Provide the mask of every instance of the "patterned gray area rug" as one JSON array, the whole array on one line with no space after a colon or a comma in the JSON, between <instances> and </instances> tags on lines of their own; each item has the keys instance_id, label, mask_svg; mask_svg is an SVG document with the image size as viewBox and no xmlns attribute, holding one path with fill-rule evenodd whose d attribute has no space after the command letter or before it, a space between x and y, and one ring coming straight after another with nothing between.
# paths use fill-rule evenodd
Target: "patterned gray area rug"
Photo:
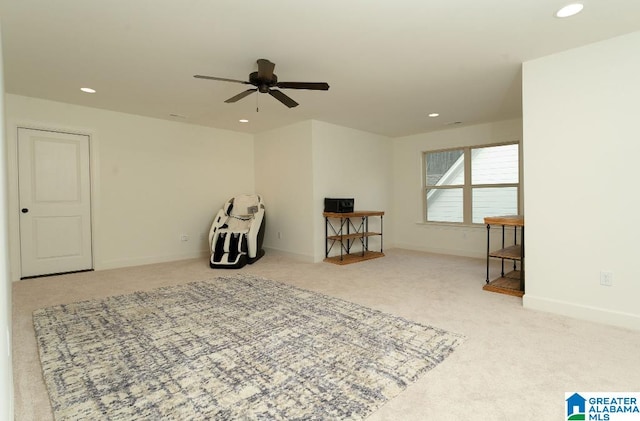
<instances>
[{"instance_id":1,"label":"patterned gray area rug","mask_svg":"<svg viewBox=\"0 0 640 421\"><path fill-rule=\"evenodd\" d=\"M56 419L165 420L220 419L309 420L363 419L443 360L464 340L463 336L413 322L348 302L265 279L244 275L236 275L102 299L55 306L34 311L33 318L44 376Z\"/></svg>"}]
</instances>

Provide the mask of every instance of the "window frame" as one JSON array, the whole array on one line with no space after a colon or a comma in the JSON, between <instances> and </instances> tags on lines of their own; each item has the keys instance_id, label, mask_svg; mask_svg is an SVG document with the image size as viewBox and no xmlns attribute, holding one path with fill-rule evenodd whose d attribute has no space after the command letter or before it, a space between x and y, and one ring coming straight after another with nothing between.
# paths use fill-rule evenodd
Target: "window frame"
<instances>
[{"instance_id":1,"label":"window frame","mask_svg":"<svg viewBox=\"0 0 640 421\"><path fill-rule=\"evenodd\" d=\"M522 166L522 146L520 141L509 141L505 142L447 148L423 151L421 155L422 171L421 170L422 186L421 190L422 200L422 223L438 225L473 226L485 225L483 222L473 222L473 188L516 188L517 202L517 213L521 215L522 192L521 188L523 171ZM517 145L518 149L518 183L472 184L472 150L479 149L502 146ZM437 186L431 186L427 185L427 155L435 153L453 151L459 151L463 151L464 171L464 184ZM463 218L462 222L446 221L428 221L427 197L429 190L445 190L447 189L462 189L462 194Z\"/></svg>"}]
</instances>

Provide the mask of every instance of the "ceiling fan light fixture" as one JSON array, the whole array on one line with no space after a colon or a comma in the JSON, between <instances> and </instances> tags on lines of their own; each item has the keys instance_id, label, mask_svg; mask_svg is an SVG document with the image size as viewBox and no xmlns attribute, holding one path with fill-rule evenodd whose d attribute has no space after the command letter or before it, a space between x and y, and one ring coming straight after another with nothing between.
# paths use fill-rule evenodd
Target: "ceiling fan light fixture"
<instances>
[{"instance_id":1,"label":"ceiling fan light fixture","mask_svg":"<svg viewBox=\"0 0 640 421\"><path fill-rule=\"evenodd\" d=\"M564 18L573 16L579 13L583 10L584 6L582 3L573 3L563 7L556 12L556 17L560 18Z\"/></svg>"},{"instance_id":2,"label":"ceiling fan light fixture","mask_svg":"<svg viewBox=\"0 0 640 421\"><path fill-rule=\"evenodd\" d=\"M329 84L325 82L286 82L278 81L277 75L273 73L276 64L265 59L257 59L258 70L250 73L248 81L211 76L201 75L194 75L194 78L233 82L253 86L253 88L248 89L224 101L226 103L234 103L255 92L264 93L268 94L289 108L293 108L299 105L299 104L279 89L329 90Z\"/></svg>"},{"instance_id":3,"label":"ceiling fan light fixture","mask_svg":"<svg viewBox=\"0 0 640 421\"><path fill-rule=\"evenodd\" d=\"M96 90L92 89L93 88L84 87L79 89L82 90L80 91L87 93L92 93L90 94L96 93Z\"/></svg>"}]
</instances>

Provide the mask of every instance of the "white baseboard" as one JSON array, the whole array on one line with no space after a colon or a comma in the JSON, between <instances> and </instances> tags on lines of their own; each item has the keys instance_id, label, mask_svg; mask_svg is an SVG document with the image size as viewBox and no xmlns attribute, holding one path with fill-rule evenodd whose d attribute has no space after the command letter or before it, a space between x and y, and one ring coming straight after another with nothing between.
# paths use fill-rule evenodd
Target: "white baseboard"
<instances>
[{"instance_id":1,"label":"white baseboard","mask_svg":"<svg viewBox=\"0 0 640 421\"><path fill-rule=\"evenodd\" d=\"M294 253L286 250L280 249L273 247L264 246L265 253L269 253L271 252L284 255L296 260L309 263L314 263L315 261L314 256L310 255Z\"/></svg>"},{"instance_id":2,"label":"white baseboard","mask_svg":"<svg viewBox=\"0 0 640 421\"><path fill-rule=\"evenodd\" d=\"M401 243L396 243L393 248L397 248L418 251L428 252L430 253L452 255L465 257L480 258L486 258L486 249L480 250L472 250L450 249L446 248L430 247L416 246L411 244Z\"/></svg>"},{"instance_id":3,"label":"white baseboard","mask_svg":"<svg viewBox=\"0 0 640 421\"><path fill-rule=\"evenodd\" d=\"M203 250L198 252L198 251L180 254L175 254L160 256L153 256L137 258L132 258L109 260L95 263L95 270L103 270L134 266L139 266L143 265L190 259L201 258L207 261L210 256L209 250ZM313 256L294 253L284 250L277 249L272 247L264 247L266 253L272 252L286 255L296 260L312 263L314 262Z\"/></svg>"},{"instance_id":4,"label":"white baseboard","mask_svg":"<svg viewBox=\"0 0 640 421\"><path fill-rule=\"evenodd\" d=\"M582 305L565 301L551 299L543 297L538 297L525 293L523 300L523 307L525 308L559 314L579 319L621 327L636 330L640 330L640 316L633 314L614 311L607 309L600 308Z\"/></svg>"},{"instance_id":5,"label":"white baseboard","mask_svg":"<svg viewBox=\"0 0 640 421\"><path fill-rule=\"evenodd\" d=\"M206 262L209 255L208 250L203 250L201 251L197 251L185 253L160 256L151 256L145 257L110 260L95 263L95 270L102 270L144 265L158 263L199 258L203 258Z\"/></svg>"}]
</instances>

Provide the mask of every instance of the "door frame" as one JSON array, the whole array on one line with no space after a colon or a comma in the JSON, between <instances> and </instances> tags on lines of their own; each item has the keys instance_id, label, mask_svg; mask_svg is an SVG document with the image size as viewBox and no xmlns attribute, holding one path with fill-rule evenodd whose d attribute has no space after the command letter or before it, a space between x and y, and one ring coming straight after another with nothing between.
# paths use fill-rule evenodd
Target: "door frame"
<instances>
[{"instance_id":1,"label":"door frame","mask_svg":"<svg viewBox=\"0 0 640 421\"><path fill-rule=\"evenodd\" d=\"M92 255L91 262L93 270L97 270L98 254L97 229L99 216L97 203L99 195L98 187L98 146L97 137L91 129L81 129L60 125L54 125L30 122L15 122L7 118L7 167L9 187L8 201L9 233L10 278L13 282L21 280L20 219L19 184L18 175L19 171L18 160L18 132L20 128L34 130L64 133L88 136L89 142L90 209L91 215L90 222Z\"/></svg>"}]
</instances>

